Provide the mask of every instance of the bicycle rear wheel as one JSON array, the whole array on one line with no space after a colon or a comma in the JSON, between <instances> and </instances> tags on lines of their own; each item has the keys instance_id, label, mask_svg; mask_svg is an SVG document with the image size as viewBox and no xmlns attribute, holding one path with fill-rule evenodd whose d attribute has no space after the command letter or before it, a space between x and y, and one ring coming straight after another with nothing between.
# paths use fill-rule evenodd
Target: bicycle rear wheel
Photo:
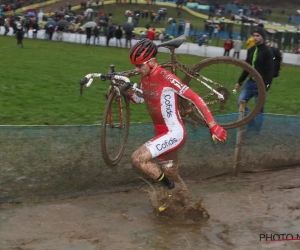
<instances>
[{"instance_id":1,"label":"bicycle rear wheel","mask_svg":"<svg viewBox=\"0 0 300 250\"><path fill-rule=\"evenodd\" d=\"M119 94L118 90L112 90L109 95L105 107L103 115L101 130L101 148L102 156L105 162L109 165L116 165L120 160L123 155L126 145L129 132L130 116L129 100L128 97Z\"/></svg>"},{"instance_id":2,"label":"bicycle rear wheel","mask_svg":"<svg viewBox=\"0 0 300 250\"><path fill-rule=\"evenodd\" d=\"M197 43L200 38L198 35L193 35L191 36L190 37L190 38L193 43Z\"/></svg>"},{"instance_id":3,"label":"bicycle rear wheel","mask_svg":"<svg viewBox=\"0 0 300 250\"><path fill-rule=\"evenodd\" d=\"M217 98L215 95L212 95L210 90L192 77L188 75L185 75L182 81L189 86L204 99L215 118L216 122L217 122L226 129L232 129L244 125L254 118L260 111L265 101L266 92L263 80L259 73L247 63L241 60L229 57L217 57L206 59L197 63L191 67L191 75L195 76L197 73L208 78L214 82L218 83L223 86L217 86L213 84L208 84L224 96L226 101L214 103ZM235 95L233 92L234 89L242 70L246 70L256 83L258 88L258 97L257 101L251 100L247 103L247 106L250 110L243 119L239 119L238 105L239 91ZM207 126L204 120L198 111L195 111L188 114L192 119L202 125ZM185 110L191 107L191 103L185 100L182 100L182 106Z\"/></svg>"}]
</instances>

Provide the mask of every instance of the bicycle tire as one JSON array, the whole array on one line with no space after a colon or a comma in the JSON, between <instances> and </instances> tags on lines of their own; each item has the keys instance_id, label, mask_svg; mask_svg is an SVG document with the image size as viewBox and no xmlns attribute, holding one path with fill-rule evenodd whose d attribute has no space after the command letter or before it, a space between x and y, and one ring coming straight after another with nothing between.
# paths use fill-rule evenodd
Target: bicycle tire
<instances>
[{"instance_id":1,"label":"bicycle tire","mask_svg":"<svg viewBox=\"0 0 300 250\"><path fill-rule=\"evenodd\" d=\"M240 119L237 115L235 120L228 121L224 122L217 122L226 129L233 129L242 126L246 124L254 118L260 111L265 101L266 92L264 83L262 78L258 72L250 65L244 61L237 59L229 57L224 57L222 56L220 57L209 58L199 62L190 68L191 75L195 75L195 73L199 73L206 77L204 68L208 69L215 65L223 64L227 67L235 66L243 70L248 71L250 76L254 79L258 87L258 99L251 110L244 118ZM196 111L195 111L188 114L193 120L204 126L208 126L204 120L200 114ZM186 74L182 80L182 82L188 85L192 88L191 83L192 77ZM190 103L184 99L181 103L183 109L190 108ZM217 70L212 72L212 78L217 76L213 75L219 72ZM238 79L238 77L234 79L233 85L235 85ZM236 103L236 111L238 111L237 101ZM239 94L234 95L230 94L230 95L235 96L239 96ZM223 85L222 81L218 83ZM239 76L242 71L238 72ZM222 68L222 66L219 67Z\"/></svg>"},{"instance_id":2,"label":"bicycle tire","mask_svg":"<svg viewBox=\"0 0 300 250\"><path fill-rule=\"evenodd\" d=\"M199 42L197 41L201 38L200 37L196 35L191 35L193 36L190 36L191 41L194 43Z\"/></svg>"},{"instance_id":3,"label":"bicycle tire","mask_svg":"<svg viewBox=\"0 0 300 250\"><path fill-rule=\"evenodd\" d=\"M128 97L122 95L118 96L119 95L117 91L113 89L108 96L103 115L101 127L101 151L103 159L108 165L116 165L120 160L124 153L127 142L129 132L130 118L130 102ZM120 101L122 105L121 107L119 101Z\"/></svg>"}]
</instances>

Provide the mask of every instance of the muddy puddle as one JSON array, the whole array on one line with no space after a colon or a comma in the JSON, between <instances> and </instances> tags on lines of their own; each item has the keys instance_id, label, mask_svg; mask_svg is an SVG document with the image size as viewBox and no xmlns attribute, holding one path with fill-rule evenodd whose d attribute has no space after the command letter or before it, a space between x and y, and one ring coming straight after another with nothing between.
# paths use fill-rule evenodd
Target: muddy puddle
<instances>
[{"instance_id":1,"label":"muddy puddle","mask_svg":"<svg viewBox=\"0 0 300 250\"><path fill-rule=\"evenodd\" d=\"M203 198L206 207L210 214L210 218L196 221L165 217L158 213L154 213L146 193L140 188L135 188L125 192L107 193L97 193L89 196L30 204L0 204L0 250L24 249L29 250L70 249L75 250L118 249L173 249L237 249L241 250L274 249L300 249L300 241L296 240L297 234L300 234L300 168L293 168L284 170L251 174L242 174L237 178L230 176L226 176L205 180L185 180L189 190L195 200ZM288 238L282 236L278 239L278 234L288 234ZM264 236L269 237L267 242Z\"/></svg>"}]
</instances>

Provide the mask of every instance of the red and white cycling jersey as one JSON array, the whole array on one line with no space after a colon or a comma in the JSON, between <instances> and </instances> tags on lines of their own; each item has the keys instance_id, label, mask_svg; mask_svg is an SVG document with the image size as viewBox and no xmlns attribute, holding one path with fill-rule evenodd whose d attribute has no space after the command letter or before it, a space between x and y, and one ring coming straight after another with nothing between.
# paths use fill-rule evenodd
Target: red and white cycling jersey
<instances>
[{"instance_id":1,"label":"red and white cycling jersey","mask_svg":"<svg viewBox=\"0 0 300 250\"><path fill-rule=\"evenodd\" d=\"M153 158L176 149L182 146L186 137L186 130L179 113L178 106L178 95L193 102L206 121L208 123L214 120L209 110L203 100L193 91L186 85L181 82L174 74L162 68L158 67L150 74L142 77L139 88L143 91L143 98L138 97L134 94L131 98L132 102L139 103L146 102L147 108L149 113L152 118L155 128L156 136L145 144L150 151Z\"/></svg>"}]
</instances>

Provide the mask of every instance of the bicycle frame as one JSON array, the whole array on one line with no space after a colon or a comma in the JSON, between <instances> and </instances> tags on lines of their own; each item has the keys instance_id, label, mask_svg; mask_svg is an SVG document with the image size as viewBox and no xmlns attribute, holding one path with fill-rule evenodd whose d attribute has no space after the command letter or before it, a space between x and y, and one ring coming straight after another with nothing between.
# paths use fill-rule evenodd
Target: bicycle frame
<instances>
[{"instance_id":1,"label":"bicycle frame","mask_svg":"<svg viewBox=\"0 0 300 250\"><path fill-rule=\"evenodd\" d=\"M186 36L182 36L175 39L157 45L157 47L163 47L169 49L170 55L170 61L159 63L159 67L166 68L176 76L178 70L184 74L184 76L181 82L191 87L192 82L198 82L200 86L205 86L203 87L209 91L204 90L204 94L202 89L199 95L206 102L207 107L219 103L221 104L214 110L210 109L211 112L227 111L231 112L232 108L227 109L226 103L231 93L236 94L236 83L229 80L229 84L221 79L225 84L225 86L204 76L199 74L200 70L203 74L203 69L207 69L211 65L218 64L232 65L247 72L255 82L258 88L258 100L252 108L250 113L241 120L231 120L225 123L221 122L220 123L224 128L229 129L244 125L256 116L260 112L261 108L264 104L266 89L261 75L250 65L244 61L238 59L227 57L219 57L209 58L196 63L192 67L179 62L175 53L175 49L181 46L186 40ZM123 88L123 84L127 84L130 83L130 77L140 75L135 69L129 70L120 72L116 72L107 75L96 73L89 74L80 82L81 86L89 87L93 78L100 78L103 80L109 80L114 79L114 83L111 83L111 87ZM182 119L186 122L192 124L195 128L199 124L206 126L207 125L201 114L193 104L186 99L179 97L179 111ZM237 103L230 100L231 107ZM121 97L122 95L122 91L120 91Z\"/></svg>"},{"instance_id":2,"label":"bicycle frame","mask_svg":"<svg viewBox=\"0 0 300 250\"><path fill-rule=\"evenodd\" d=\"M203 85L212 92L208 95L201 97L204 100L214 95L217 96L217 99L213 101L206 103L208 105L212 105L225 100L224 96L216 90L209 85L210 84L217 86L217 88L224 88L222 85L207 78L202 75L197 74L193 75L194 73L193 68L178 61L175 52L176 47L170 46L164 46L164 45L169 43L170 42L166 42L162 44L157 45L159 46L157 47L164 47L169 49L170 53L170 61L166 62L159 63L158 65L161 67L166 68L170 68L171 73L177 75L176 70L177 69L179 70L187 76L194 79L195 80ZM133 69L134 70L130 70L116 73L118 75L129 77L135 76L139 74ZM180 36L182 37L177 38L178 40L182 39L182 43L186 40L185 36ZM183 83L184 81L186 79L183 79Z\"/></svg>"}]
</instances>

